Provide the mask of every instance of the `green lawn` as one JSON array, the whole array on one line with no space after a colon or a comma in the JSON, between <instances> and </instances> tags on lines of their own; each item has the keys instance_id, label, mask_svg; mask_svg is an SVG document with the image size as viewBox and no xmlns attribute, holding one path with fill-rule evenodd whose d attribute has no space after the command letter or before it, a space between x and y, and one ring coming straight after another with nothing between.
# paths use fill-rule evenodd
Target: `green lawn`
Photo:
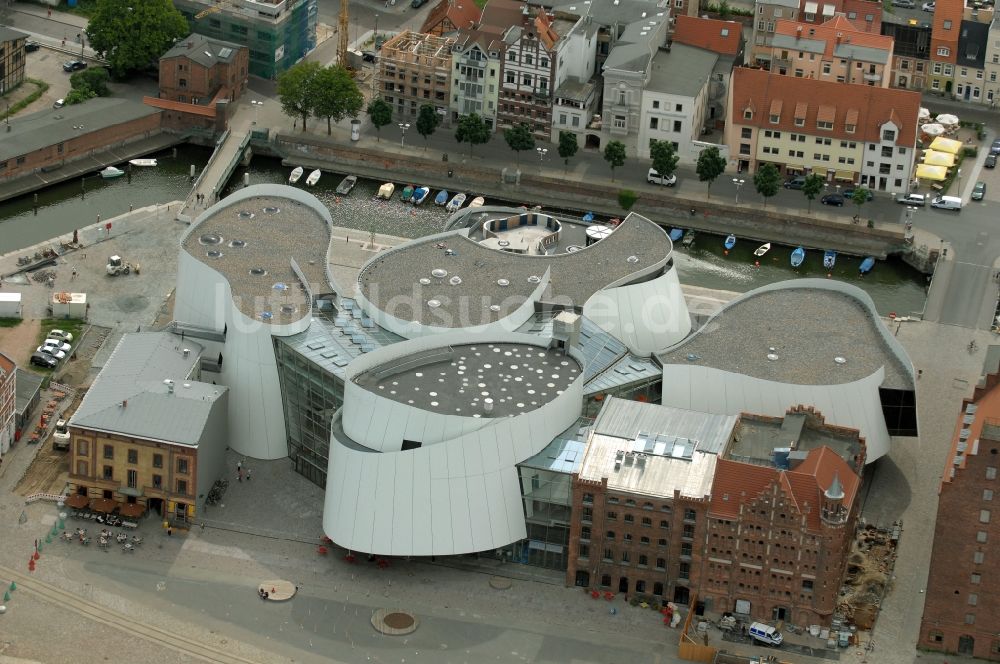
<instances>
[{"instance_id":1,"label":"green lawn","mask_svg":"<svg viewBox=\"0 0 1000 664\"><path fill-rule=\"evenodd\" d=\"M0 328L10 328L15 327L21 323L22 323L23 319L19 318L0 318Z\"/></svg>"},{"instance_id":2,"label":"green lawn","mask_svg":"<svg viewBox=\"0 0 1000 664\"><path fill-rule=\"evenodd\" d=\"M48 318L41 321L38 339L38 344L42 343L52 329L60 329L73 335L73 340L71 344L74 350L79 342L85 325L84 321L77 319L64 319Z\"/></svg>"}]
</instances>

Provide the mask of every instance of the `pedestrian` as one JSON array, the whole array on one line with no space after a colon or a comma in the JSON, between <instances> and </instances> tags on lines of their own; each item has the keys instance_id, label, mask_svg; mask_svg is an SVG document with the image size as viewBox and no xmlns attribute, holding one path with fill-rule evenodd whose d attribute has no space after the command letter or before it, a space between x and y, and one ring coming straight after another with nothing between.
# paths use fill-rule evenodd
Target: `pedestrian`
<instances>
[{"instance_id":1,"label":"pedestrian","mask_svg":"<svg viewBox=\"0 0 1000 664\"><path fill-rule=\"evenodd\" d=\"M170 526L168 526L167 531L168 536L172 536L172 527Z\"/></svg>"},{"instance_id":2,"label":"pedestrian","mask_svg":"<svg viewBox=\"0 0 1000 664\"><path fill-rule=\"evenodd\" d=\"M238 481L241 482L243 481L244 473L243 469L241 467L238 472Z\"/></svg>"},{"instance_id":3,"label":"pedestrian","mask_svg":"<svg viewBox=\"0 0 1000 664\"><path fill-rule=\"evenodd\" d=\"M77 276L77 270L75 267L72 271L71 276L71 280L75 280L75 279Z\"/></svg>"},{"instance_id":4,"label":"pedestrian","mask_svg":"<svg viewBox=\"0 0 1000 664\"><path fill-rule=\"evenodd\" d=\"M918 381L922 376L922 369L918 369L918 373L917 375Z\"/></svg>"},{"instance_id":5,"label":"pedestrian","mask_svg":"<svg viewBox=\"0 0 1000 664\"><path fill-rule=\"evenodd\" d=\"M237 468L238 474L242 468L242 461L238 461L237 464Z\"/></svg>"},{"instance_id":6,"label":"pedestrian","mask_svg":"<svg viewBox=\"0 0 1000 664\"><path fill-rule=\"evenodd\" d=\"M252 470L248 468L246 471L246 480L249 482L251 479L251 474Z\"/></svg>"}]
</instances>

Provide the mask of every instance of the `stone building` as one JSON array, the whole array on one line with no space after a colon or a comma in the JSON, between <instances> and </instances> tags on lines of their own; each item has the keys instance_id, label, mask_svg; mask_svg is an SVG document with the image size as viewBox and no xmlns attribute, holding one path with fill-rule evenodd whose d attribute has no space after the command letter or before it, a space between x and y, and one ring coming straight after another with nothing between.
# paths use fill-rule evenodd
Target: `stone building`
<instances>
[{"instance_id":1,"label":"stone building","mask_svg":"<svg viewBox=\"0 0 1000 664\"><path fill-rule=\"evenodd\" d=\"M431 104L442 117L444 123L450 122L452 48L456 39L404 31L385 42L380 50L377 88L381 91L382 98L394 109L394 119L403 122L415 120L421 106Z\"/></svg>"},{"instance_id":2,"label":"stone building","mask_svg":"<svg viewBox=\"0 0 1000 664\"><path fill-rule=\"evenodd\" d=\"M939 491L938 510L918 646L923 648L1000 662L1000 557L995 544L1000 535L1000 518L993 518L992 512L1000 465L1000 379L997 363L997 346L991 346L987 358L988 372L970 399L966 399L958 415Z\"/></svg>"}]
</instances>

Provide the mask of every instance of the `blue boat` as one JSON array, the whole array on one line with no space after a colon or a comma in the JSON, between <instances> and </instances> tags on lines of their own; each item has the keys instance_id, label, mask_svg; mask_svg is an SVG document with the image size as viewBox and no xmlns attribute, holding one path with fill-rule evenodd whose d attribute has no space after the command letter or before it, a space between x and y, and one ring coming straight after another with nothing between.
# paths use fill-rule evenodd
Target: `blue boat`
<instances>
[{"instance_id":1,"label":"blue boat","mask_svg":"<svg viewBox=\"0 0 1000 664\"><path fill-rule=\"evenodd\" d=\"M875 264L875 258L870 256L864 259L861 264L859 268L860 273L865 274L873 268Z\"/></svg>"},{"instance_id":2,"label":"blue boat","mask_svg":"<svg viewBox=\"0 0 1000 664\"><path fill-rule=\"evenodd\" d=\"M731 250L735 246L737 239L734 234L729 234L725 240L724 245L725 250Z\"/></svg>"},{"instance_id":3,"label":"blue boat","mask_svg":"<svg viewBox=\"0 0 1000 664\"><path fill-rule=\"evenodd\" d=\"M837 252L830 250L826 250L824 254L823 262L824 268L828 269L832 269L835 265L836 260Z\"/></svg>"},{"instance_id":4,"label":"blue boat","mask_svg":"<svg viewBox=\"0 0 1000 664\"><path fill-rule=\"evenodd\" d=\"M434 200L434 204L440 206L446 205L449 199L449 192L446 190L441 190L436 196Z\"/></svg>"},{"instance_id":5,"label":"blue boat","mask_svg":"<svg viewBox=\"0 0 1000 664\"><path fill-rule=\"evenodd\" d=\"M593 222L595 218L594 212L590 211L589 211L582 217L582 221L587 222Z\"/></svg>"},{"instance_id":6,"label":"blue boat","mask_svg":"<svg viewBox=\"0 0 1000 664\"><path fill-rule=\"evenodd\" d=\"M684 230L679 228L672 228L669 233L670 239L674 242L678 242L683 238L684 234Z\"/></svg>"},{"instance_id":7,"label":"blue boat","mask_svg":"<svg viewBox=\"0 0 1000 664\"><path fill-rule=\"evenodd\" d=\"M791 266L796 268L800 266L804 261L806 255L806 251L803 247L799 246L792 252L791 257Z\"/></svg>"},{"instance_id":8,"label":"blue boat","mask_svg":"<svg viewBox=\"0 0 1000 664\"><path fill-rule=\"evenodd\" d=\"M413 205L418 206L422 204L427 198L430 192L429 188L425 186L420 186L415 189L413 193L411 201Z\"/></svg>"}]
</instances>

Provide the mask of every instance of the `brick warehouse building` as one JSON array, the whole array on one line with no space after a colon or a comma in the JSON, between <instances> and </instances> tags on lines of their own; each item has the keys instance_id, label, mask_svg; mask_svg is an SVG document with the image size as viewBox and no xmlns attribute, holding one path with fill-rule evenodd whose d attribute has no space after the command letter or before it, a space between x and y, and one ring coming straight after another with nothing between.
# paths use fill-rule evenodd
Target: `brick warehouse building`
<instances>
[{"instance_id":1,"label":"brick warehouse building","mask_svg":"<svg viewBox=\"0 0 1000 664\"><path fill-rule=\"evenodd\" d=\"M1000 463L1000 375L997 371L998 346L991 346L987 357L988 373L969 399L965 400L959 414L939 491L939 502L927 589L918 645L931 650L972 656L993 661L1000 661L1000 557L995 543L1000 539L1000 515L993 517L994 494L1000 487L997 480Z\"/></svg>"}]
</instances>

